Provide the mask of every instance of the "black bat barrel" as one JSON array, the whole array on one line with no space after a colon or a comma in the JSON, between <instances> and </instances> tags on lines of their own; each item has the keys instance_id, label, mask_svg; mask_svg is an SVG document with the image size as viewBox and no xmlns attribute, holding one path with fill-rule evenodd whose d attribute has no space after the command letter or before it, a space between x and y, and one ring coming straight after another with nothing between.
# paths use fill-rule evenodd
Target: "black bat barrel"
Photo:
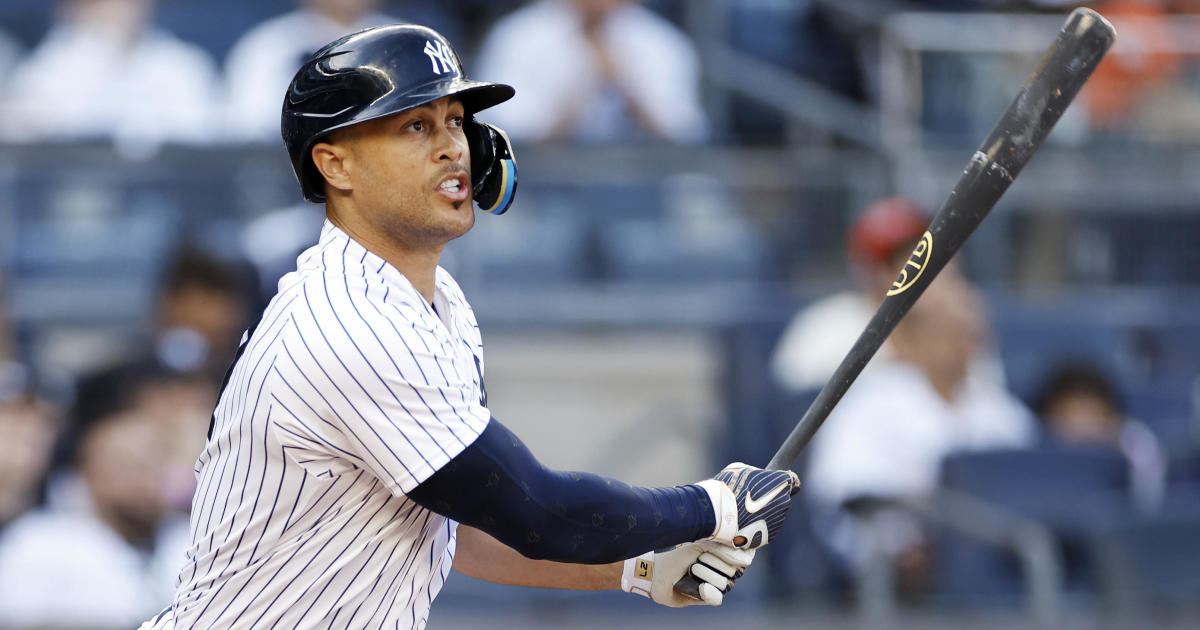
<instances>
[{"instance_id":1,"label":"black bat barrel","mask_svg":"<svg viewBox=\"0 0 1200 630\"><path fill-rule=\"evenodd\" d=\"M963 173L870 322L802 418L766 467L772 469L789 468L892 330L992 208L1028 162L1114 42L1116 33L1111 24L1094 10L1080 8L1073 11L1048 50L982 145L972 155Z\"/></svg>"}]
</instances>

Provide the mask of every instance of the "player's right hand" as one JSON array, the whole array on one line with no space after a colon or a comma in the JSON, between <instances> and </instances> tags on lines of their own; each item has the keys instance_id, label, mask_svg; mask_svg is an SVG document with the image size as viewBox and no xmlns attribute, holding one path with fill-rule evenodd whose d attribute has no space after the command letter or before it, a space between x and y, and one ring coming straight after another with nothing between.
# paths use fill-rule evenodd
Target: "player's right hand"
<instances>
[{"instance_id":1,"label":"player's right hand","mask_svg":"<svg viewBox=\"0 0 1200 630\"><path fill-rule=\"evenodd\" d=\"M737 578L741 577L754 558L755 551L746 549L736 549L711 541L704 540L683 544L668 550L647 553L625 561L621 583L623 590L645 596L664 606L679 607L698 605L719 606ZM675 586L684 578L689 578L696 590L687 595L675 590Z\"/></svg>"},{"instance_id":2,"label":"player's right hand","mask_svg":"<svg viewBox=\"0 0 1200 630\"><path fill-rule=\"evenodd\" d=\"M717 520L717 527L711 539L741 549L756 549L775 539L785 520L791 498L800 488L800 478L791 470L765 470L739 463L730 464L712 479L699 482L712 499Z\"/></svg>"}]
</instances>

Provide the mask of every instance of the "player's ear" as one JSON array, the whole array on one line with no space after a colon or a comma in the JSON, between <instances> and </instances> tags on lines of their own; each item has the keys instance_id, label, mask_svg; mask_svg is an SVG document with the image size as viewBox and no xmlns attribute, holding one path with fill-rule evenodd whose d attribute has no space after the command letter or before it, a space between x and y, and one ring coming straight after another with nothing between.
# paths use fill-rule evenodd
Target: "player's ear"
<instances>
[{"instance_id":1,"label":"player's ear","mask_svg":"<svg viewBox=\"0 0 1200 630\"><path fill-rule=\"evenodd\" d=\"M319 142L312 147L311 157L314 165L329 186L339 191L346 192L353 190L353 186L351 174L352 166L352 154L346 146L324 142Z\"/></svg>"}]
</instances>

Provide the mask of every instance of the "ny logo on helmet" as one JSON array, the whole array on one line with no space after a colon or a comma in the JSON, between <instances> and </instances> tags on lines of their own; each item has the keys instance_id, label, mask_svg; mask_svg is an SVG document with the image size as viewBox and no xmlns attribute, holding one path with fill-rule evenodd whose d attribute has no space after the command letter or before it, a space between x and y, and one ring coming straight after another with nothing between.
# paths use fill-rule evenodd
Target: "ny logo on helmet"
<instances>
[{"instance_id":1,"label":"ny logo on helmet","mask_svg":"<svg viewBox=\"0 0 1200 630\"><path fill-rule=\"evenodd\" d=\"M453 52L445 42L441 42L427 41L423 51L431 60L433 73L440 74L454 72L457 70L454 60Z\"/></svg>"}]
</instances>

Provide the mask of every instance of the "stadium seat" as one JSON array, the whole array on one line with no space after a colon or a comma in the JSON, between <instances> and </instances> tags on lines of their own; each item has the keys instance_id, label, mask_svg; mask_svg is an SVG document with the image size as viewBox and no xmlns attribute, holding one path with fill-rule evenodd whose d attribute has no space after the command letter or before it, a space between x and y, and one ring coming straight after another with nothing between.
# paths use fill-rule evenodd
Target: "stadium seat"
<instances>
[{"instance_id":1,"label":"stadium seat","mask_svg":"<svg viewBox=\"0 0 1200 630\"><path fill-rule=\"evenodd\" d=\"M1029 519L1047 527L1057 536L1066 571L1065 584L1068 595L1087 593L1094 587L1093 563L1082 542L1096 528L1130 515L1129 472L1125 459L1117 452L1099 449L1046 446L1030 449L1010 449L956 454L944 460L942 470L942 487L965 494L1005 511L1015 519ZM958 605L1013 608L1019 606L1025 587L1021 582L1016 561L1011 555L948 529L942 529L936 542L938 563L935 579L941 602Z\"/></svg>"},{"instance_id":2,"label":"stadium seat","mask_svg":"<svg viewBox=\"0 0 1200 630\"><path fill-rule=\"evenodd\" d=\"M557 286L577 280L583 275L585 228L584 222L569 213L524 213L519 211L510 216L478 221L474 230L459 242L452 243L447 251L452 252L458 268L453 270L464 288L474 282L490 289L513 287Z\"/></svg>"},{"instance_id":3,"label":"stadium seat","mask_svg":"<svg viewBox=\"0 0 1200 630\"><path fill-rule=\"evenodd\" d=\"M1126 505L1129 487L1129 474L1127 462L1119 452L1105 449L1047 445L1030 449L1007 449L955 454L943 461L941 479L943 487L958 490L1026 517L1032 518L1061 530L1085 528L1097 518L1104 518L1113 509Z\"/></svg>"},{"instance_id":4,"label":"stadium seat","mask_svg":"<svg viewBox=\"0 0 1200 630\"><path fill-rule=\"evenodd\" d=\"M642 212L613 213L608 209L595 215L605 218L595 226L607 271L613 280L642 282L751 283L761 279L767 246L756 225L744 215L740 205L725 184L709 176L680 174L655 183L655 188L634 202L642 207Z\"/></svg>"},{"instance_id":5,"label":"stadium seat","mask_svg":"<svg viewBox=\"0 0 1200 630\"><path fill-rule=\"evenodd\" d=\"M1200 607L1200 570L1200 512L1194 509L1186 512L1172 513L1151 518L1133 519L1104 529L1095 534L1092 541L1101 579L1103 601L1110 610L1121 613L1163 612L1172 609L1189 608L1194 611Z\"/></svg>"}]
</instances>

